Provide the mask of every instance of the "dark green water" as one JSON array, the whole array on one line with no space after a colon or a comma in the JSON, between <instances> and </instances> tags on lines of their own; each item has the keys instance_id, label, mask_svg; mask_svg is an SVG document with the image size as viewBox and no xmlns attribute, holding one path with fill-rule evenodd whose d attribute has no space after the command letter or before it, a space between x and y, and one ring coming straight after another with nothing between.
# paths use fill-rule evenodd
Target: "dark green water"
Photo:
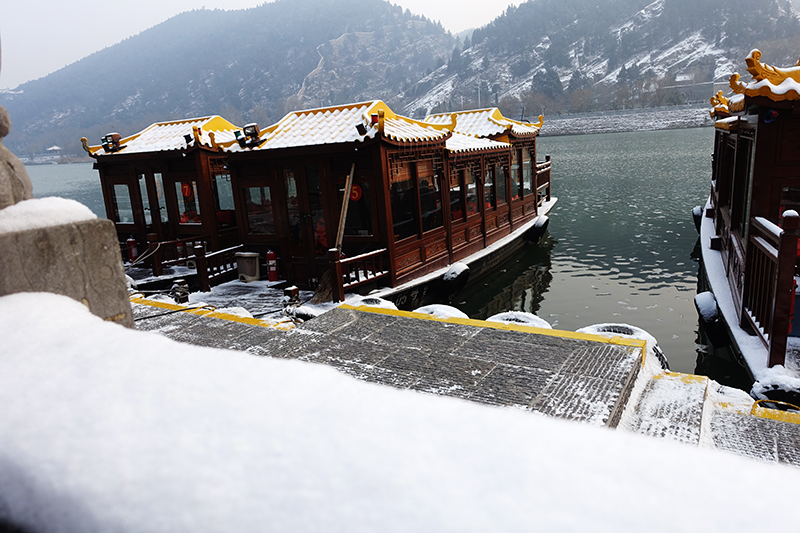
<instances>
[{"instance_id":1,"label":"dark green water","mask_svg":"<svg viewBox=\"0 0 800 533\"><path fill-rule=\"evenodd\" d=\"M98 217L106 217L103 200L99 173L92 169L92 163L72 163L74 164L44 165L27 165L26 169L32 181L34 197L40 198L54 196L77 200L91 209Z\"/></svg>"},{"instance_id":2,"label":"dark green water","mask_svg":"<svg viewBox=\"0 0 800 533\"><path fill-rule=\"evenodd\" d=\"M630 324L643 328L656 337L675 371L694 372L696 357L697 318L692 299L696 293L698 264L691 256L698 237L690 214L693 207L704 202L710 186L713 128L539 138L539 159L549 153L553 160L553 191L559 200L550 216L549 239L538 246L529 246L512 259L499 275L456 305L473 318L483 318L508 309L530 311L549 321L555 328L573 331L588 325L609 322Z\"/></svg>"},{"instance_id":3,"label":"dark green water","mask_svg":"<svg viewBox=\"0 0 800 533\"><path fill-rule=\"evenodd\" d=\"M473 318L483 318L510 309L531 311L550 322L555 328L573 331L587 325L609 322L626 323L643 328L656 337L675 371L691 372L695 369L697 322L693 301L696 290L698 264L690 257L697 239L691 215L691 207L704 202L709 191L713 128L541 138L538 147L540 160L546 153L553 157L553 190L559 201L550 215L549 235L540 246L529 246L522 250L482 287L469 291L469 299L454 303ZM79 200L100 216L105 216L98 174L87 164L28 166L36 197L55 195Z\"/></svg>"}]
</instances>

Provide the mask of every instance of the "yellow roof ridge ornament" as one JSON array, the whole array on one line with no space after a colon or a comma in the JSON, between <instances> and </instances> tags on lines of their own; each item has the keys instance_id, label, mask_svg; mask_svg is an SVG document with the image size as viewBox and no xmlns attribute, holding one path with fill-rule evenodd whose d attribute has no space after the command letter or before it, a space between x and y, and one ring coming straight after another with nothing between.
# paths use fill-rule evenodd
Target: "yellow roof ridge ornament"
<instances>
[{"instance_id":1,"label":"yellow roof ridge ornament","mask_svg":"<svg viewBox=\"0 0 800 533\"><path fill-rule=\"evenodd\" d=\"M714 95L710 98L710 102L712 106L716 107L721 106L728 106L728 99L724 95L722 90L719 90L716 95Z\"/></svg>"},{"instance_id":2,"label":"yellow roof ridge ornament","mask_svg":"<svg viewBox=\"0 0 800 533\"><path fill-rule=\"evenodd\" d=\"M713 118L719 114L726 115L730 115L730 110L728 106L729 102L727 98L724 95L722 90L720 90L710 98L710 104L712 105L712 109L708 111L710 115Z\"/></svg>"},{"instance_id":3,"label":"yellow roof ridge ornament","mask_svg":"<svg viewBox=\"0 0 800 533\"><path fill-rule=\"evenodd\" d=\"M800 99L800 59L795 67L779 68L765 64L760 61L762 54L758 49L753 49L745 60L747 67L747 72L752 75L753 81L747 84L741 82L739 73L732 74L729 80L729 85L735 93L750 96L764 96L775 101ZM779 86L783 85L787 80L791 80L788 85L776 91ZM792 85L797 84L797 88Z\"/></svg>"}]
</instances>

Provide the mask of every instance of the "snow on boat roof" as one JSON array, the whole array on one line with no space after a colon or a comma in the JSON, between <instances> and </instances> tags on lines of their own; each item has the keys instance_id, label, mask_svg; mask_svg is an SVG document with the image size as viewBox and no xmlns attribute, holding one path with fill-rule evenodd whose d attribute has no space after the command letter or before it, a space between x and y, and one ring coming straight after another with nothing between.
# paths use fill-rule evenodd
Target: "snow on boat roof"
<instances>
[{"instance_id":1,"label":"snow on boat roof","mask_svg":"<svg viewBox=\"0 0 800 533\"><path fill-rule=\"evenodd\" d=\"M517 136L536 136L539 132L543 120L541 116L539 124L534 124L512 120L504 117L497 107L484 109L432 115L426 117L425 122L433 124L443 124L455 121L456 125L454 131L461 134L479 137L486 137L504 134L510 132Z\"/></svg>"},{"instance_id":2,"label":"snow on boat roof","mask_svg":"<svg viewBox=\"0 0 800 533\"><path fill-rule=\"evenodd\" d=\"M194 137L194 128L198 129L200 143L209 147L215 144L235 140L234 130L240 129L220 116L210 116L180 120L155 123L139 133L120 139L121 149L115 152L105 152L102 146L94 146L88 147L89 155L100 156L161 151L180 150L188 147L185 136L189 135ZM214 142L210 139L213 132Z\"/></svg>"},{"instance_id":3,"label":"snow on boat roof","mask_svg":"<svg viewBox=\"0 0 800 533\"><path fill-rule=\"evenodd\" d=\"M288 114L277 123L262 131L260 137L262 141L255 150L262 150L354 142L362 142L376 137L380 126L372 123L372 115L383 112L383 132L386 137L397 142L423 142L440 141L446 139L450 133L448 128L451 124L441 124L433 125L398 115L381 101L377 101L358 103L292 112ZM233 152L246 151L238 143L232 142L224 145L225 150ZM357 128L360 124L367 131L363 136Z\"/></svg>"},{"instance_id":4,"label":"snow on boat roof","mask_svg":"<svg viewBox=\"0 0 800 533\"><path fill-rule=\"evenodd\" d=\"M731 87L735 93L742 94L750 97L763 96L775 101L790 100L800 100L800 66L796 66L785 68L774 67L760 62L761 54L759 50L753 49L745 60L748 67L747 71L752 75L753 80L746 83L740 82L740 75L736 73L732 75L729 81Z\"/></svg>"},{"instance_id":5,"label":"snow on boat roof","mask_svg":"<svg viewBox=\"0 0 800 533\"><path fill-rule=\"evenodd\" d=\"M472 137L459 133L455 133L446 141L446 147L450 152L455 153L475 152L480 151L503 149L510 149L512 145L508 143L496 141L489 139Z\"/></svg>"}]
</instances>

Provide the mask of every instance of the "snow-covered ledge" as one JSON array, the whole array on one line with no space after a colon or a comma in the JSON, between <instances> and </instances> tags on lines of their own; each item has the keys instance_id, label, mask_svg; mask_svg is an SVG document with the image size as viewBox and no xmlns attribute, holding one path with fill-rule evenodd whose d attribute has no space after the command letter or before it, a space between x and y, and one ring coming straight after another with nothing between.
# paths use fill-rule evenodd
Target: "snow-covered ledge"
<instances>
[{"instance_id":1,"label":"snow-covered ledge","mask_svg":"<svg viewBox=\"0 0 800 533\"><path fill-rule=\"evenodd\" d=\"M800 390L800 376L797 371L778 365L771 368L768 365L768 351L758 336L749 334L739 326L738 316L728 284L721 252L712 249L710 242L715 233L713 219L703 215L700 229L701 247L703 262L711 289L716 299L716 303L725 321L732 338L738 347L756 383L753 391L758 397L763 387L775 385L786 390ZM712 207L709 199L703 211ZM780 227L775 226L779 232Z\"/></svg>"},{"instance_id":2,"label":"snow-covered ledge","mask_svg":"<svg viewBox=\"0 0 800 533\"><path fill-rule=\"evenodd\" d=\"M97 218L88 208L75 201L59 198L25 200L0 210L0 296L23 292L49 292L68 296L86 305L92 313L106 320L117 322L129 327L134 326L115 229L112 221Z\"/></svg>"}]
</instances>

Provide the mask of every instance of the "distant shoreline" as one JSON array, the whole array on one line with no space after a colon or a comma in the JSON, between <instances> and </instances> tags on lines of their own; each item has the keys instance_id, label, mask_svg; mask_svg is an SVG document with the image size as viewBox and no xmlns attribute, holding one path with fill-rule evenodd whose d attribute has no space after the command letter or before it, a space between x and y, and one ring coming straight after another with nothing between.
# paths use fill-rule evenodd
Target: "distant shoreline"
<instances>
[{"instance_id":1,"label":"distant shoreline","mask_svg":"<svg viewBox=\"0 0 800 533\"><path fill-rule=\"evenodd\" d=\"M680 129L713 126L713 121L708 113L710 106L675 106L652 108L642 108L593 112L584 114L546 116L540 133L542 137L555 136L664 130L665 129ZM26 165L85 163L94 161L84 154L65 154L57 156L50 155L29 157L17 156Z\"/></svg>"},{"instance_id":2,"label":"distant shoreline","mask_svg":"<svg viewBox=\"0 0 800 533\"><path fill-rule=\"evenodd\" d=\"M660 130L667 129L679 129L709 126L714 124L708 112L710 107L706 106L677 106L596 112L571 116L558 115L551 117L546 116L541 131L541 136L581 135L587 134Z\"/></svg>"}]
</instances>

